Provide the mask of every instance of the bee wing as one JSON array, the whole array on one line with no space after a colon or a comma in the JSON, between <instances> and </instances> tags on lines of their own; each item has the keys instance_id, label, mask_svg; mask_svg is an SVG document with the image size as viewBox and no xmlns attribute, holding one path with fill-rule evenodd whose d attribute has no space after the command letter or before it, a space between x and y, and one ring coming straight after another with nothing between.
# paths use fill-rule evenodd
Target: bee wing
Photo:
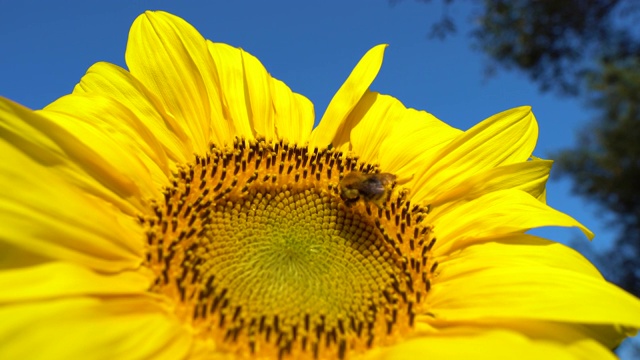
<instances>
[{"instance_id":1,"label":"bee wing","mask_svg":"<svg viewBox=\"0 0 640 360\"><path fill-rule=\"evenodd\" d=\"M377 176L381 183L382 183L385 185L387 185L395 181L397 177L396 176L396 175L389 173L381 173L377 175Z\"/></svg>"}]
</instances>

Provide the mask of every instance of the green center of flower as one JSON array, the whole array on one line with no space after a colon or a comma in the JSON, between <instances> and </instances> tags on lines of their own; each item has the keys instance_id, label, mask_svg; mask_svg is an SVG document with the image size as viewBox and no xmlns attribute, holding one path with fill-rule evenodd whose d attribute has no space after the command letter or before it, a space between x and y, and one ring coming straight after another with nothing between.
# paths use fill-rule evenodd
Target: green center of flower
<instances>
[{"instance_id":1,"label":"green center of flower","mask_svg":"<svg viewBox=\"0 0 640 360\"><path fill-rule=\"evenodd\" d=\"M233 148L221 149L213 147L209 153L179 171L171 187L166 189L164 201L153 204L154 215L140 220L147 228L148 251L146 264L157 276L151 291L167 296L174 302L176 315L202 340L214 340L217 350L248 357L252 355L299 358L346 358L350 353L393 342L410 331L430 285L433 270L437 265L429 256L435 240L428 225L422 223L428 209L410 204L405 193L390 186L388 193L375 193L375 204L364 193L359 196L357 182L360 176L367 183L375 182L376 166L368 165L337 151L301 148L259 140L254 142L236 141ZM351 172L349 194L346 200L342 180Z\"/></svg>"}]
</instances>

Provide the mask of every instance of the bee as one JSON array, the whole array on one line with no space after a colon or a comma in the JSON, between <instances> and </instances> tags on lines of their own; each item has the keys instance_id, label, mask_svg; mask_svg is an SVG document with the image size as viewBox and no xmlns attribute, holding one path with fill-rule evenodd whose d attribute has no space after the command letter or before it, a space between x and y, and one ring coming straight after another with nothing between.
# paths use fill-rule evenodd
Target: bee
<instances>
[{"instance_id":1,"label":"bee","mask_svg":"<svg viewBox=\"0 0 640 360\"><path fill-rule=\"evenodd\" d=\"M340 182L340 195L347 205L353 205L360 199L366 202L371 202L382 209L382 204L388 199L395 184L396 176L389 173L381 173L367 174L357 171L353 171L345 175Z\"/></svg>"}]
</instances>

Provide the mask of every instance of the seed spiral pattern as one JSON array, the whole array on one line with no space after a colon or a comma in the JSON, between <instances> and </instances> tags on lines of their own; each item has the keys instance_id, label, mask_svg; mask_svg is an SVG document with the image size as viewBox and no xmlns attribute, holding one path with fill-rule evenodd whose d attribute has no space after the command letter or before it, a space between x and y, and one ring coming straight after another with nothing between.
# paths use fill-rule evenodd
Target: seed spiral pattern
<instances>
[{"instance_id":1,"label":"seed spiral pattern","mask_svg":"<svg viewBox=\"0 0 640 360\"><path fill-rule=\"evenodd\" d=\"M164 199L152 202L152 216L140 216L140 222L146 229L147 244L146 265L156 276L150 291L164 295L174 301L176 315L202 339L213 339L219 348L242 357L303 358L344 358L374 346L392 343L412 330L417 312L424 313L423 304L438 266L430 254L435 241L431 227L424 222L430 208L410 203L405 190L394 189L381 207L362 201L347 205L340 196L340 180L349 172L377 173L377 166L360 162L357 158L332 149L314 149L261 139L250 141L236 139L232 147L222 148L212 146L207 154L196 157L194 163L182 166L174 176L171 185L164 189Z\"/></svg>"}]
</instances>

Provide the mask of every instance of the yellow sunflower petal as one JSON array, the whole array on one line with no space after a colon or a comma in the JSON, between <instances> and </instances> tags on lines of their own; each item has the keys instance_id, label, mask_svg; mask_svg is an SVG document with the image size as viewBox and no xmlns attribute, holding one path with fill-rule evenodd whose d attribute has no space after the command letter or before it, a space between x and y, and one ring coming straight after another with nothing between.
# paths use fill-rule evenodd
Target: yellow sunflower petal
<instances>
[{"instance_id":1,"label":"yellow sunflower petal","mask_svg":"<svg viewBox=\"0 0 640 360\"><path fill-rule=\"evenodd\" d=\"M347 125L346 128L352 128L350 135L351 150L355 152L362 161L370 163L379 163L379 154L380 148L393 128L402 118L406 113L405 107L396 99L390 96L371 92L367 92L349 116L347 123L354 119L359 119L351 126ZM369 104L368 98L372 98L372 103Z\"/></svg>"},{"instance_id":2,"label":"yellow sunflower petal","mask_svg":"<svg viewBox=\"0 0 640 360\"><path fill-rule=\"evenodd\" d=\"M568 350L573 354L575 359L600 359L604 360L609 359L614 360L618 357L611 351L602 345L598 342L592 339L584 339L569 345Z\"/></svg>"},{"instance_id":3,"label":"yellow sunflower petal","mask_svg":"<svg viewBox=\"0 0 640 360\"><path fill-rule=\"evenodd\" d=\"M474 174L456 187L438 195L431 203L432 206L440 206L445 203L452 201L468 201L488 193L508 189L516 189L524 191L530 194L536 198L540 198L544 193L545 187L553 162L548 160L535 159L530 161L500 166L488 170L480 173Z\"/></svg>"},{"instance_id":4,"label":"yellow sunflower petal","mask_svg":"<svg viewBox=\"0 0 640 360\"><path fill-rule=\"evenodd\" d=\"M438 321L452 322L479 319L511 319L516 322L522 319L528 319L591 324L617 324L636 328L640 327L640 302L634 297L606 281L576 271L544 266L505 267L483 268L466 272L461 276L443 269L429 294L428 307Z\"/></svg>"},{"instance_id":5,"label":"yellow sunflower petal","mask_svg":"<svg viewBox=\"0 0 640 360\"><path fill-rule=\"evenodd\" d=\"M220 99L223 118L233 124L232 133L239 137L250 139L254 139L254 132L251 126L251 110L247 103L242 60L242 51L226 44L207 41L208 50L214 62L215 73L215 78L220 89L219 95Z\"/></svg>"},{"instance_id":6,"label":"yellow sunflower petal","mask_svg":"<svg viewBox=\"0 0 640 360\"><path fill-rule=\"evenodd\" d=\"M165 152L152 134L147 132L146 140L140 133L142 127L128 107L110 98L91 94L79 94L62 97L39 112L60 124L65 124L66 130L92 149L121 172L129 172L129 176L137 182L143 198L159 197L158 190L169 182L170 171ZM135 125L140 125L137 130Z\"/></svg>"},{"instance_id":7,"label":"yellow sunflower petal","mask_svg":"<svg viewBox=\"0 0 640 360\"><path fill-rule=\"evenodd\" d=\"M50 258L41 254L31 251L29 251L23 247L6 241L0 240L0 271L8 269L18 268L38 265L50 261ZM2 216L0 213L0 219Z\"/></svg>"},{"instance_id":8,"label":"yellow sunflower petal","mask_svg":"<svg viewBox=\"0 0 640 360\"><path fill-rule=\"evenodd\" d=\"M201 153L207 149L210 139L219 144L232 142L231 131L226 122L220 119L222 113L218 94L219 84L216 83L213 62L209 55L205 40L190 24L179 18L163 12L148 12L136 18L131 29L125 57L131 74L140 80L145 87L159 96L165 111L183 125L193 144L193 152Z\"/></svg>"},{"instance_id":9,"label":"yellow sunflower petal","mask_svg":"<svg viewBox=\"0 0 640 360\"><path fill-rule=\"evenodd\" d=\"M472 359L484 359L491 360L502 359L506 360L519 359L527 359L536 360L548 358L573 360L581 358L575 353L581 353L582 349L574 349L558 342L543 340L536 340L530 339L514 331L460 328L453 328L423 337L415 338L386 349L382 349L378 356L370 356L365 358L390 359L398 360L405 359L414 359L421 358L433 360ZM587 346L598 349L597 354L606 354L602 359L616 359L610 352L593 342Z\"/></svg>"},{"instance_id":10,"label":"yellow sunflower petal","mask_svg":"<svg viewBox=\"0 0 640 360\"><path fill-rule=\"evenodd\" d=\"M511 234L500 237L495 237L472 246L465 247L451 256L447 256L440 260L447 277L463 276L468 272L489 268L530 267L539 267L543 266L575 271L599 279L604 279L599 271L583 256L573 249L562 244L526 234Z\"/></svg>"},{"instance_id":11,"label":"yellow sunflower petal","mask_svg":"<svg viewBox=\"0 0 640 360\"><path fill-rule=\"evenodd\" d=\"M431 157L425 155L419 156L423 167L422 171L416 175L416 179L412 186L416 190L413 198L418 201L430 202L435 195L452 188L463 182L470 176L497 166L526 161L531 155L537 140L538 128L534 117L529 107L520 107L497 114L485 120L462 134L452 141L437 154Z\"/></svg>"},{"instance_id":12,"label":"yellow sunflower petal","mask_svg":"<svg viewBox=\"0 0 640 360\"><path fill-rule=\"evenodd\" d=\"M0 221L3 227L1 241L9 243L12 247L23 248L30 252L49 258L64 259L83 264L88 267L105 271L115 271L139 266L143 252L142 231L132 218L118 211L114 205L80 191L35 160L40 160L46 165L52 158L38 157L40 149L25 146L27 153L23 153L4 141L0 141L0 152L6 156L7 161L0 164L0 187L13 190L0 193ZM27 156L32 154L36 159Z\"/></svg>"},{"instance_id":13,"label":"yellow sunflower petal","mask_svg":"<svg viewBox=\"0 0 640 360\"><path fill-rule=\"evenodd\" d=\"M31 302L0 307L0 336L3 340L3 344L0 348L0 359L26 359L61 360L90 358L95 359L185 359L191 343L191 338L181 326L164 313L162 308L150 298L116 298L74 298L41 302Z\"/></svg>"},{"instance_id":14,"label":"yellow sunflower petal","mask_svg":"<svg viewBox=\"0 0 640 360\"><path fill-rule=\"evenodd\" d=\"M272 78L270 83L271 87L273 103L275 123L278 138L287 140L296 144L302 145L307 141L312 129L314 121L314 111L313 104L305 97L299 94L293 93L288 86L281 81Z\"/></svg>"},{"instance_id":15,"label":"yellow sunflower petal","mask_svg":"<svg viewBox=\"0 0 640 360\"><path fill-rule=\"evenodd\" d=\"M478 309L477 315L471 315L473 311L471 303L476 303L470 299L467 307L459 303L453 306L466 314L453 319L446 316L425 317L435 323L455 323L484 324L487 328L506 327L519 332L540 337L544 334L554 334L554 328L559 328L553 337L558 340L570 335L566 341L574 341L578 338L590 338L597 339L609 347L614 347L626 336L632 335L633 331L609 325L623 319L625 315L607 314L607 307L600 309L597 302L616 301L611 292L621 297L623 312L633 312L633 307L640 307L636 299L606 282L592 264L577 252L563 245L528 235L522 235L506 236L465 248L451 256L440 259L440 266L436 284L430 298L437 303L439 294L436 288L442 285L454 297L462 298L468 296L465 281L474 281L474 276L498 270L511 273L517 273L526 282L532 281L539 285L540 294L534 294L537 288L533 285L528 294L516 295L517 290L513 293L511 298L503 292L493 299L497 308L503 307L522 306L533 297L539 296L539 303L529 305L529 309L521 309L522 314L518 316L513 313L497 316L500 310L496 309L486 313L486 308ZM546 297L548 292L558 292L553 296L573 298L576 302L576 309L554 308L559 303ZM582 324L542 323L531 321L541 314L538 320L569 321L565 318L557 318L554 311L570 317L572 322L581 322L575 318L583 315ZM586 300L592 296L575 294L575 288L598 293L600 287L606 288L599 300ZM493 279L496 287L508 287L513 285L509 281L519 282L511 277L502 278L496 272ZM528 274L531 269L547 269L527 278L521 271ZM554 273L569 275L565 278L556 279L549 274ZM542 290L544 281L550 281L549 290ZM590 306L596 307L601 314L593 316L594 309L586 309ZM576 283L572 274L576 274L582 283ZM477 288L472 290L479 300L482 295L476 292ZM459 287L463 289L461 294L455 294ZM578 315L566 315L574 310ZM547 307L543 312L536 309ZM599 321L593 320L592 316L598 317ZM447 308L444 313L448 313L452 310ZM623 321L618 324L629 325ZM582 295L585 299L578 300ZM562 286L563 280L567 285ZM589 283L589 287L582 284ZM570 298L567 303L572 304ZM522 284L516 286L529 286Z\"/></svg>"},{"instance_id":16,"label":"yellow sunflower petal","mask_svg":"<svg viewBox=\"0 0 640 360\"><path fill-rule=\"evenodd\" d=\"M332 142L332 146L337 150L342 152L347 153L353 150L351 141L352 131L361 121L375 104L380 94L368 91L365 92L338 129Z\"/></svg>"},{"instance_id":17,"label":"yellow sunflower petal","mask_svg":"<svg viewBox=\"0 0 640 360\"><path fill-rule=\"evenodd\" d=\"M353 70L345 82L336 93L329 104L319 124L314 130L310 138L310 147L316 147L323 148L331 144L338 146L344 142L348 141L350 129L346 129L342 134L346 139L336 139L336 135L340 134L345 121L350 113L358 103L369 87L375 78L381 66L386 45L378 45L368 51L359 62Z\"/></svg>"},{"instance_id":18,"label":"yellow sunflower petal","mask_svg":"<svg viewBox=\"0 0 640 360\"><path fill-rule=\"evenodd\" d=\"M244 85L248 104L247 107L249 111L251 127L256 133L262 135L268 140L273 140L276 138L271 95L271 77L260 61L254 56L240 49L240 54L242 58L242 65L244 81L240 83ZM225 92L225 96L233 96L234 93Z\"/></svg>"},{"instance_id":19,"label":"yellow sunflower petal","mask_svg":"<svg viewBox=\"0 0 640 360\"><path fill-rule=\"evenodd\" d=\"M92 94L112 98L130 111L132 116L121 119L119 126L124 127L126 132L134 132L156 152L158 165L164 165L167 158L176 163L184 163L191 160L194 152L190 139L180 123L164 109L162 102L137 79L124 69L112 64L100 62L90 67L79 83L74 89L74 94Z\"/></svg>"},{"instance_id":20,"label":"yellow sunflower petal","mask_svg":"<svg viewBox=\"0 0 640 360\"><path fill-rule=\"evenodd\" d=\"M395 173L400 179L411 180L415 173L424 171L424 166L421 159L424 157L431 158L453 139L463 132L444 123L428 112L411 109L406 109L400 121L398 121L387 136L380 148L379 155L379 161L381 166L385 171ZM404 181L409 188L413 187L413 182Z\"/></svg>"},{"instance_id":21,"label":"yellow sunflower petal","mask_svg":"<svg viewBox=\"0 0 640 360\"><path fill-rule=\"evenodd\" d=\"M289 124L293 121L299 121L304 124L294 126L298 128L304 128L308 126L309 114L305 113L305 118L297 119L286 119L286 114L282 114L284 106L294 105L293 113L298 110L298 102L292 99L291 91L281 82L272 78L257 58L241 49L235 48L223 43L215 43L208 41L208 48L215 66L217 80L221 89L220 95L224 116L234 124L237 136L253 139L254 134L260 135L268 140L276 139L276 127L282 130L285 123ZM285 115L282 119L278 118L280 114ZM293 142L298 142L294 137Z\"/></svg>"},{"instance_id":22,"label":"yellow sunflower petal","mask_svg":"<svg viewBox=\"0 0 640 360\"><path fill-rule=\"evenodd\" d=\"M141 190L147 190L152 183L143 181L150 178L143 168L136 160L116 149L112 153L107 144L111 141L106 135L91 133L84 128L76 125L74 120L66 124L60 124L50 118L41 115L6 99L0 97L0 135L6 142L6 146L14 147L24 155L16 159L6 154L6 161L2 164L9 168L22 169L21 161L27 161L36 166L45 166L50 170L89 193L109 201L125 212L132 214L140 211L143 207L139 201ZM104 147L86 143L85 135L90 139L94 139ZM80 133L81 138L77 138L73 133ZM114 164L127 167L114 168ZM121 154L125 159L117 159Z\"/></svg>"},{"instance_id":23,"label":"yellow sunflower petal","mask_svg":"<svg viewBox=\"0 0 640 360\"><path fill-rule=\"evenodd\" d=\"M0 304L13 302L41 300L82 295L109 295L144 294L149 286L149 278L137 272L127 271L109 275L97 273L85 267L71 263L59 262L51 262L36 266L0 271Z\"/></svg>"},{"instance_id":24,"label":"yellow sunflower petal","mask_svg":"<svg viewBox=\"0 0 640 360\"><path fill-rule=\"evenodd\" d=\"M543 192L537 197L538 200L544 203L547 203L546 198L546 187Z\"/></svg>"},{"instance_id":25,"label":"yellow sunflower petal","mask_svg":"<svg viewBox=\"0 0 640 360\"><path fill-rule=\"evenodd\" d=\"M252 127L256 133L262 135L268 140L275 140L275 128L272 103L274 102L271 97L271 78L264 67L259 60L252 55L238 48L241 57L242 75L244 81L240 83L244 85L243 93L246 93L247 106L249 113L249 119ZM226 97L233 97L236 93L227 93ZM240 100L237 99L233 102L235 103Z\"/></svg>"},{"instance_id":26,"label":"yellow sunflower petal","mask_svg":"<svg viewBox=\"0 0 640 360\"><path fill-rule=\"evenodd\" d=\"M593 341L594 345L599 343L606 349L613 349L617 347L624 338L620 328L611 325L581 324L558 322L530 320L531 319L524 320L520 319L516 320L491 319L475 320L471 321L471 326L481 326L487 329L503 328L515 331L535 339L546 339L564 343L569 346L579 344L585 344L585 340L589 340Z\"/></svg>"},{"instance_id":27,"label":"yellow sunflower petal","mask_svg":"<svg viewBox=\"0 0 640 360\"><path fill-rule=\"evenodd\" d=\"M592 238L594 234L573 218L550 207L523 191L514 189L508 189L490 193L468 202L442 212L437 207L433 210L432 217L439 245L434 251L438 254L448 253L486 237L494 237L503 234L526 231L535 228L546 226L578 227L588 238Z\"/></svg>"}]
</instances>

